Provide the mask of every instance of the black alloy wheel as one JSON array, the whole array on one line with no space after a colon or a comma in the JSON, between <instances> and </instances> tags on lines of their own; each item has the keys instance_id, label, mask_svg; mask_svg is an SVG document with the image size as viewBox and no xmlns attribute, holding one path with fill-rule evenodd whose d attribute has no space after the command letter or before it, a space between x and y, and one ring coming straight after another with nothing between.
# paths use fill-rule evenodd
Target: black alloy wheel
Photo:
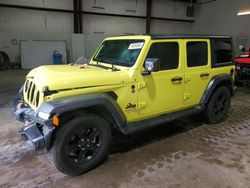
<instances>
[{"instance_id":1,"label":"black alloy wheel","mask_svg":"<svg viewBox=\"0 0 250 188\"><path fill-rule=\"evenodd\" d=\"M77 164L82 164L86 163L96 156L100 149L102 144L101 141L101 135L99 131L95 128L80 128L80 130L74 133L70 139L68 143L67 148L69 159L76 163Z\"/></svg>"},{"instance_id":2,"label":"black alloy wheel","mask_svg":"<svg viewBox=\"0 0 250 188\"><path fill-rule=\"evenodd\" d=\"M107 157L111 141L111 130L110 126L106 120L99 116L91 114L85 114L75 118L64 125L59 125L62 126L56 133L55 138L53 141L52 147L49 152L49 156L52 161L57 169L63 173L74 176L80 175L87 172L91 170L102 163Z\"/></svg>"},{"instance_id":3,"label":"black alloy wheel","mask_svg":"<svg viewBox=\"0 0 250 188\"><path fill-rule=\"evenodd\" d=\"M224 113L227 108L226 103L228 100L228 96L226 95L220 94L215 101L214 108L214 112L216 116L220 116L224 114Z\"/></svg>"},{"instance_id":4,"label":"black alloy wheel","mask_svg":"<svg viewBox=\"0 0 250 188\"><path fill-rule=\"evenodd\" d=\"M205 113L206 122L210 124L214 124L219 123L225 120L226 117L230 107L231 101L231 93L227 87L218 87L212 95L208 103L206 108Z\"/></svg>"}]
</instances>

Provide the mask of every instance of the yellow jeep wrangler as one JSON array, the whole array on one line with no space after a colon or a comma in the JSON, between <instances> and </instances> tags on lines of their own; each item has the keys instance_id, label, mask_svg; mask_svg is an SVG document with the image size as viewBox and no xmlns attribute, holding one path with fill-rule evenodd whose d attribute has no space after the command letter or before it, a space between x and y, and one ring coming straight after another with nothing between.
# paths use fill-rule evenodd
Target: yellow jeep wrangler
<instances>
[{"instance_id":1,"label":"yellow jeep wrangler","mask_svg":"<svg viewBox=\"0 0 250 188\"><path fill-rule=\"evenodd\" d=\"M182 35L175 36L171 35L140 35L136 36L125 36L111 37L104 40L94 54L92 59L86 64L52 65L42 66L30 71L23 86L20 91L21 97L14 102L13 113L16 119L25 123L20 132L22 138L35 149L46 149L55 165L61 172L71 175L80 175L94 168L104 160L108 153L111 141L111 130L116 129L127 135L171 121L178 118L198 113L204 114L204 120L208 123L220 123L225 119L230 107L231 97L234 93L233 80L234 69L232 39L228 36Z\"/></svg>"}]
</instances>

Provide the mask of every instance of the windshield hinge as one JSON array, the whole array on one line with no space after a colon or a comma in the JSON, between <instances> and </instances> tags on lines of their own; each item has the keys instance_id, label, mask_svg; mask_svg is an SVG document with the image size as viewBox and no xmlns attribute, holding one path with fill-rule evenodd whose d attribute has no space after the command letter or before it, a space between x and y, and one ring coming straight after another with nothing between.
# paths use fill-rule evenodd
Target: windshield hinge
<instances>
[{"instance_id":1,"label":"windshield hinge","mask_svg":"<svg viewBox=\"0 0 250 188\"><path fill-rule=\"evenodd\" d=\"M138 90L140 90L146 87L146 83L144 82L142 82L138 84Z\"/></svg>"}]
</instances>

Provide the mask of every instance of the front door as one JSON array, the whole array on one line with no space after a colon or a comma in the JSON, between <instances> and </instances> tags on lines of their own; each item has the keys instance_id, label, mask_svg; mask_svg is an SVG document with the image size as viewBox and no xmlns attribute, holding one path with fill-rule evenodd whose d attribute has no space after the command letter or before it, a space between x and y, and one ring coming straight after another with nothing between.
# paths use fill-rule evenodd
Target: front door
<instances>
[{"instance_id":1,"label":"front door","mask_svg":"<svg viewBox=\"0 0 250 188\"><path fill-rule=\"evenodd\" d=\"M148 115L148 117L152 116L159 114L170 112L180 107L183 101L184 81L184 73L182 49L182 40L160 40L158 41L153 41L149 50L146 58L158 58L160 62L160 70L157 72L153 72L149 75L141 76L139 86L139 95L138 100L139 113L142 115Z\"/></svg>"}]
</instances>

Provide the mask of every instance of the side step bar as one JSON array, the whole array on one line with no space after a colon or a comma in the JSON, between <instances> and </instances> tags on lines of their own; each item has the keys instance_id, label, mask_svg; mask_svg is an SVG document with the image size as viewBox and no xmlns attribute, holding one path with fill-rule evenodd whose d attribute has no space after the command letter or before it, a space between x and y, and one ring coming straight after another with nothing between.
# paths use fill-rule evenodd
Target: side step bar
<instances>
[{"instance_id":1,"label":"side step bar","mask_svg":"<svg viewBox=\"0 0 250 188\"><path fill-rule=\"evenodd\" d=\"M187 109L181 111L163 115L149 119L137 122L129 123L127 123L124 127L120 127L121 132L126 135L127 135L141 131L147 129L155 127L162 124L163 123L169 122L182 117L188 116L194 114L196 114L204 110L205 108L205 106L201 105L200 105Z\"/></svg>"}]
</instances>

